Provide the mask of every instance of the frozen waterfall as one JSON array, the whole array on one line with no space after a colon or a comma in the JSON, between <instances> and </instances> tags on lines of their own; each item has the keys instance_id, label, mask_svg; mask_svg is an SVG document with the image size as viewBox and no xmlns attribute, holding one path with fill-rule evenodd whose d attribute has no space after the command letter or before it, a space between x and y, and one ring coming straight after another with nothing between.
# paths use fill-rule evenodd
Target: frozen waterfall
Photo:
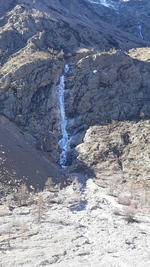
<instances>
[{"instance_id":1,"label":"frozen waterfall","mask_svg":"<svg viewBox=\"0 0 150 267\"><path fill-rule=\"evenodd\" d=\"M60 120L61 126L62 138L60 139L59 144L62 151L60 155L60 165L63 167L61 168L66 168L67 166L67 153L70 148L70 140L68 136L67 129L67 120L65 110L65 96L64 98L65 92L65 76L69 70L69 66L66 63L63 75L60 78L60 82L58 86L58 98L60 110L60 116L61 122Z\"/></svg>"},{"instance_id":2,"label":"frozen waterfall","mask_svg":"<svg viewBox=\"0 0 150 267\"><path fill-rule=\"evenodd\" d=\"M140 32L140 36L143 40L144 38L142 34L142 28L140 24L138 27Z\"/></svg>"},{"instance_id":3,"label":"frozen waterfall","mask_svg":"<svg viewBox=\"0 0 150 267\"><path fill-rule=\"evenodd\" d=\"M118 4L120 2L119 0L118 3L117 3L114 2L110 0L87 0L91 3L96 4L100 4L107 7L114 9L118 10L116 9L118 9Z\"/></svg>"}]
</instances>

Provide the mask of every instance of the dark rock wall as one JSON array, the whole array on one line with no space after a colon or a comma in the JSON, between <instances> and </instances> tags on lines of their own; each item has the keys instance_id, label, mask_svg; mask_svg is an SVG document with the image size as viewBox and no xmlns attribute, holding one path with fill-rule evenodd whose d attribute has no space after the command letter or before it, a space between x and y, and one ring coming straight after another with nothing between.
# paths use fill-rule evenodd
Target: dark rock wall
<instances>
[{"instance_id":1,"label":"dark rock wall","mask_svg":"<svg viewBox=\"0 0 150 267\"><path fill-rule=\"evenodd\" d=\"M148 62L138 62L138 60L133 60L129 55L119 52L113 52L89 55L79 60L74 68L71 72L73 76L72 82L67 83L67 87L70 88L66 93L67 109L67 116L70 117L70 131L72 126L77 127L81 126L83 124L91 125L104 123L112 119L115 120L139 120L142 112L145 110L144 117L149 119L149 105L150 97L147 83L149 83L149 79L145 79L145 75L149 76L150 66ZM74 123L71 123L73 119Z\"/></svg>"},{"instance_id":2,"label":"dark rock wall","mask_svg":"<svg viewBox=\"0 0 150 267\"><path fill-rule=\"evenodd\" d=\"M149 118L149 88L150 84L149 77L148 49L146 52L146 59L142 60L132 58L121 50L148 46L148 38L144 37L143 41L138 34L134 34L134 26L130 32L131 23L128 23L128 14L133 15L136 1L122 2L119 13L112 9L97 5L93 5L85 1L46 1L19 1L7 1L2 6L3 15L0 21L2 30L0 47L1 51L1 80L0 103L0 113L16 123L24 130L29 131L37 139L37 147L50 152L52 160L57 161L59 156L58 140L60 137L59 114L59 110L56 91L58 83L66 62L70 64L70 69L66 83L66 111L68 118L68 129L69 135L74 135L71 146L74 147L81 142L86 130L90 125L101 124L112 119L119 120L137 120L141 118ZM136 25L140 13L136 13L132 24ZM136 3L140 12L140 3ZM147 8L149 8L148 2L145 1Z\"/></svg>"}]
</instances>

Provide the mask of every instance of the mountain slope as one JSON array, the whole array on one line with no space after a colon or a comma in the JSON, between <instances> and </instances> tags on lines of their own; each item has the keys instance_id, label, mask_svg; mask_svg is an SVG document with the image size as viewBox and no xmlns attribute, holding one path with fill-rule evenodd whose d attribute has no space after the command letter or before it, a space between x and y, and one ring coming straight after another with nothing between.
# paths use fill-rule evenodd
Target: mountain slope
<instances>
[{"instance_id":1,"label":"mountain slope","mask_svg":"<svg viewBox=\"0 0 150 267\"><path fill-rule=\"evenodd\" d=\"M0 196L3 197L7 196L8 192L10 193L17 194L20 186L24 185L31 191L35 190L44 189L46 183L49 179L49 186L53 187L56 183L62 184L63 178L58 169L58 168L49 162L45 154L37 151L35 147L35 142L34 138L30 135L21 131L14 125L5 118L0 115Z\"/></svg>"},{"instance_id":2,"label":"mountain slope","mask_svg":"<svg viewBox=\"0 0 150 267\"><path fill-rule=\"evenodd\" d=\"M150 243L150 132L150 26L149 18L150 8L150 0L10 0L0 1L0 56L1 60L0 89L0 266L45 266L68 267L72 266L129 267L141 267L150 265L149 249ZM62 151L59 144L62 138L65 144L61 147L65 153L67 169L60 167L60 155ZM65 136L62 134L65 126Z\"/></svg>"},{"instance_id":3,"label":"mountain slope","mask_svg":"<svg viewBox=\"0 0 150 267\"><path fill-rule=\"evenodd\" d=\"M66 76L65 87L65 105L67 120L67 128L68 134L71 139L71 148L68 152L68 163L72 169L79 169L80 164L74 167L77 163L76 158L81 159L77 145L81 143L87 130L91 126L97 125L105 128L105 124L111 124L113 120L120 121L129 120L135 122L142 119L149 119L150 88L149 37L149 28L148 14L150 6L148 1L111 1L112 4L117 2L119 7L117 10L103 5L91 3L84 0L69 1L63 0L47 1L12 0L1 3L1 17L0 21L1 29L1 72L0 113L15 123L22 131L29 132L36 140L36 148L46 151L51 162L58 163L60 151L58 143L62 135L60 127L60 109L57 94L57 87L60 81L60 77L64 70L65 64L69 64L69 71ZM94 160L88 172L95 170L96 166ZM121 166L125 163L121 162L118 166L120 172L124 171ZM84 167L89 166L86 161L82 163Z\"/></svg>"}]
</instances>

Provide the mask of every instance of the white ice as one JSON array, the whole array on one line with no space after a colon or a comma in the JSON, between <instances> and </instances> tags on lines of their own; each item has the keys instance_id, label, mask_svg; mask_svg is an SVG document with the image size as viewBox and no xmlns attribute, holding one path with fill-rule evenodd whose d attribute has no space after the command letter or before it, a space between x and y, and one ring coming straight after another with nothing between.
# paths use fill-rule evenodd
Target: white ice
<instances>
[{"instance_id":1,"label":"white ice","mask_svg":"<svg viewBox=\"0 0 150 267\"><path fill-rule=\"evenodd\" d=\"M94 0L96 1L92 0L87 0L91 3L96 4L100 4L110 8L116 9L117 7L115 3L114 3L110 0L96 0L98 1Z\"/></svg>"},{"instance_id":2,"label":"white ice","mask_svg":"<svg viewBox=\"0 0 150 267\"><path fill-rule=\"evenodd\" d=\"M142 34L142 28L140 24L138 27L140 32L140 36L143 40L144 38Z\"/></svg>"},{"instance_id":3,"label":"white ice","mask_svg":"<svg viewBox=\"0 0 150 267\"><path fill-rule=\"evenodd\" d=\"M68 136L67 129L67 121L65 109L65 96L64 98L65 92L65 76L69 70L69 67L67 63L65 66L64 73L60 78L60 82L58 86L58 97L60 109L61 125L62 139L60 139L59 144L62 151L60 155L60 165L64 168L66 167L67 153L70 147L70 140Z\"/></svg>"}]
</instances>

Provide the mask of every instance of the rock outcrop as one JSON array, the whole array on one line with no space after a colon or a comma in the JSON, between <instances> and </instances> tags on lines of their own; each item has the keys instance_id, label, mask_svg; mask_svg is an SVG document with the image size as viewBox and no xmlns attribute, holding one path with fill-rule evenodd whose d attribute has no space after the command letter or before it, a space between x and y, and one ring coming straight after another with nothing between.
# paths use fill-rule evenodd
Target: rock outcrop
<instances>
[{"instance_id":1,"label":"rock outcrop","mask_svg":"<svg viewBox=\"0 0 150 267\"><path fill-rule=\"evenodd\" d=\"M142 120L138 122L130 121L117 122L119 121L114 121L104 126L91 126L86 133L83 142L79 145L76 148L77 159L74 160L70 168L83 174L88 177L95 177L96 182L101 186L105 188L109 188L112 195L118 196L122 192L129 192L138 204L141 200L142 196L145 196L147 208L149 207L150 189L150 172L149 163L150 165L149 153L150 149L149 144L149 135L150 125L149 120Z\"/></svg>"},{"instance_id":2,"label":"rock outcrop","mask_svg":"<svg viewBox=\"0 0 150 267\"><path fill-rule=\"evenodd\" d=\"M135 120L140 118L142 112L145 112L144 117L149 119L149 101L150 101L147 84L148 80L145 81L145 75L148 75L149 71L149 63L146 61L140 62L132 59L132 49L128 55L121 52L113 51L109 53L98 53L86 56L77 61L76 66L72 71L73 79L72 85L67 83L67 88L71 87L66 94L68 97L68 103L67 111L68 117L75 117L75 126L79 127L83 122L88 124L101 124L101 123L111 119L120 120ZM149 53L149 48L143 49L143 53L147 53L147 60ZM82 122L77 118L82 116ZM138 51L142 53L142 49ZM140 71L144 69L144 72Z\"/></svg>"}]
</instances>

